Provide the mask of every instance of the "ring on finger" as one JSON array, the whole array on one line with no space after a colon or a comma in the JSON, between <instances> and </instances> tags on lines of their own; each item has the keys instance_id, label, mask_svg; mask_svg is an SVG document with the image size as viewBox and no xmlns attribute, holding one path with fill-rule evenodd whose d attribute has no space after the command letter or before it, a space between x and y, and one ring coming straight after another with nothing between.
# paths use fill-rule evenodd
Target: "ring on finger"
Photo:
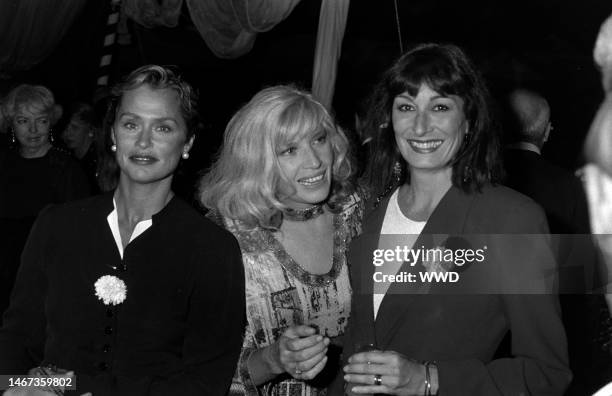
<instances>
[{"instance_id":1,"label":"ring on finger","mask_svg":"<svg viewBox=\"0 0 612 396\"><path fill-rule=\"evenodd\" d=\"M378 374L374 375L374 385L379 386L383 385L382 384L382 375Z\"/></svg>"}]
</instances>

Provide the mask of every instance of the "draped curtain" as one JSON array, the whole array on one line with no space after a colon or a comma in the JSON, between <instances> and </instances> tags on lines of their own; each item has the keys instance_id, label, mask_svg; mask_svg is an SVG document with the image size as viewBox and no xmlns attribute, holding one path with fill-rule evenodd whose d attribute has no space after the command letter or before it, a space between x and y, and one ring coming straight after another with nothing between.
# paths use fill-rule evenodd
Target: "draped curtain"
<instances>
[{"instance_id":1,"label":"draped curtain","mask_svg":"<svg viewBox=\"0 0 612 396\"><path fill-rule=\"evenodd\" d=\"M337 72L337 64L340 57L343 39L349 8L350 0L322 0L318 29L313 72L312 90L313 96L329 109L332 103Z\"/></svg>"},{"instance_id":2,"label":"draped curtain","mask_svg":"<svg viewBox=\"0 0 612 396\"><path fill-rule=\"evenodd\" d=\"M0 0L0 71L9 73L14 71L27 70L45 59L56 47L84 6L87 0Z\"/></svg>"},{"instance_id":3,"label":"draped curtain","mask_svg":"<svg viewBox=\"0 0 612 396\"><path fill-rule=\"evenodd\" d=\"M236 58L249 52L255 41L257 33L268 31L288 16L300 0L186 0L192 21L207 45L217 57L229 59ZM162 26L173 27L177 25L184 0L123 0L125 14L138 23L146 27Z\"/></svg>"},{"instance_id":4,"label":"draped curtain","mask_svg":"<svg viewBox=\"0 0 612 396\"><path fill-rule=\"evenodd\" d=\"M257 33L268 31L288 16L300 0L186 0L194 24L209 47L220 58L235 58L245 54L250 51L254 43Z\"/></svg>"},{"instance_id":5,"label":"draped curtain","mask_svg":"<svg viewBox=\"0 0 612 396\"><path fill-rule=\"evenodd\" d=\"M0 72L9 72L29 69L46 58L56 47L85 5L86 0L1 0L0 5ZM258 33L268 31L289 16L300 0L185 0L192 19L201 36L216 56L229 59L238 57L250 51ZM313 94L329 108L332 99L339 56L348 12L349 0L322 0L313 75ZM184 0L123 0L123 12L138 23L149 28L158 26L177 27Z\"/></svg>"},{"instance_id":6,"label":"draped curtain","mask_svg":"<svg viewBox=\"0 0 612 396\"><path fill-rule=\"evenodd\" d=\"M217 57L229 59L236 58L249 52L252 48L258 33L270 30L289 15L300 0L185 0L194 24L207 45ZM327 107L331 107L335 85L337 65L340 55L350 0L322 0L313 70L312 94ZM184 0L124 0L123 5L125 14L138 23L146 27L164 26L169 27L177 26Z\"/></svg>"}]
</instances>

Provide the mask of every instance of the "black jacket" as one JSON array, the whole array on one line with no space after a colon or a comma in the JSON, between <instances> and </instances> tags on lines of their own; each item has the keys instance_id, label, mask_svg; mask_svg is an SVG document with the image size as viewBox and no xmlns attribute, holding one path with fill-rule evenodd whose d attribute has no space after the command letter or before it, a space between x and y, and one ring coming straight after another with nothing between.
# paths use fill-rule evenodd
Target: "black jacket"
<instances>
[{"instance_id":1,"label":"black jacket","mask_svg":"<svg viewBox=\"0 0 612 396\"><path fill-rule=\"evenodd\" d=\"M76 373L77 394L91 392L95 395L224 395L228 389L240 351L244 326L244 278L239 247L234 238L203 217L176 196L152 219L154 224L126 247L122 261L106 218L113 209L112 193L85 200L46 209L36 222L25 248L10 306L4 317L4 326L0 331L0 373L5 374L23 374L33 367L42 364L52 364ZM127 287L127 298L117 306L106 305L95 296L94 283L103 275L113 275L123 280Z\"/></svg>"}]
</instances>

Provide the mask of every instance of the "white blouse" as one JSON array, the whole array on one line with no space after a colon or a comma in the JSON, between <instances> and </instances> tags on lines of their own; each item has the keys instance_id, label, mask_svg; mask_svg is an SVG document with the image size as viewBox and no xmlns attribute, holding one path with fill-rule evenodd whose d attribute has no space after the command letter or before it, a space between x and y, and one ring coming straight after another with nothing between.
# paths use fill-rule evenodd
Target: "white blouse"
<instances>
[{"instance_id":1,"label":"white blouse","mask_svg":"<svg viewBox=\"0 0 612 396\"><path fill-rule=\"evenodd\" d=\"M420 222L409 219L402 213L398 203L398 197L399 187L392 195L389 201L386 211L381 230L381 237L379 240L378 248L383 250L390 249L395 249L395 244L392 246L386 246L392 241L388 240L386 245L384 235L403 235L407 237L406 244L412 246L425 226L426 221ZM385 274L396 274L402 265L402 261L386 262L381 269ZM376 319L377 313L388 288L384 288L385 293L373 293L374 318Z\"/></svg>"},{"instance_id":2,"label":"white blouse","mask_svg":"<svg viewBox=\"0 0 612 396\"><path fill-rule=\"evenodd\" d=\"M121 237L119 229L117 208L115 199L113 197L113 211L107 216L107 220L115 241L121 258L123 259L123 255L124 251ZM146 219L148 220L143 220L136 224L129 241L128 244L140 235L149 228L152 224L152 219Z\"/></svg>"}]
</instances>

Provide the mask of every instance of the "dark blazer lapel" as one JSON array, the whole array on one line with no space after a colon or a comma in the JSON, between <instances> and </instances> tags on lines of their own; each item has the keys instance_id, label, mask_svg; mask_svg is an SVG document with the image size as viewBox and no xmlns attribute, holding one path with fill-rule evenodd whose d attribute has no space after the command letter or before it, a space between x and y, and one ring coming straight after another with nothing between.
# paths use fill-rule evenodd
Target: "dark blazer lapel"
<instances>
[{"instance_id":1,"label":"dark blazer lapel","mask_svg":"<svg viewBox=\"0 0 612 396\"><path fill-rule=\"evenodd\" d=\"M372 279L374 268L372 261L372 253L378 246L381 229L389 199L388 198L380 203L373 211L368 214L363 224L362 234L353 240L349 252L349 259L353 292L353 307L358 309L359 313L354 312L351 318L353 331L361 335L354 340L364 344L375 342L374 334L373 313L373 281Z\"/></svg>"},{"instance_id":2,"label":"dark blazer lapel","mask_svg":"<svg viewBox=\"0 0 612 396\"><path fill-rule=\"evenodd\" d=\"M421 234L462 234L464 231L468 213L472 202L474 198L474 193L468 194L453 185L440 202L430 217Z\"/></svg>"},{"instance_id":3,"label":"dark blazer lapel","mask_svg":"<svg viewBox=\"0 0 612 396\"><path fill-rule=\"evenodd\" d=\"M426 249L434 247L443 240L439 235L459 234L463 233L473 196L464 192L454 186L449 189L431 215L413 247ZM379 348L384 348L388 345L395 333L394 329L409 318L404 313L415 300L415 295L427 293L428 289L427 285L422 284L417 288L413 284L401 283L393 283L389 288L379 308L375 324L376 337ZM424 269L421 261L411 267L409 262L404 262L398 272L404 271L409 272L418 272ZM382 220L379 226L382 227Z\"/></svg>"}]
</instances>

